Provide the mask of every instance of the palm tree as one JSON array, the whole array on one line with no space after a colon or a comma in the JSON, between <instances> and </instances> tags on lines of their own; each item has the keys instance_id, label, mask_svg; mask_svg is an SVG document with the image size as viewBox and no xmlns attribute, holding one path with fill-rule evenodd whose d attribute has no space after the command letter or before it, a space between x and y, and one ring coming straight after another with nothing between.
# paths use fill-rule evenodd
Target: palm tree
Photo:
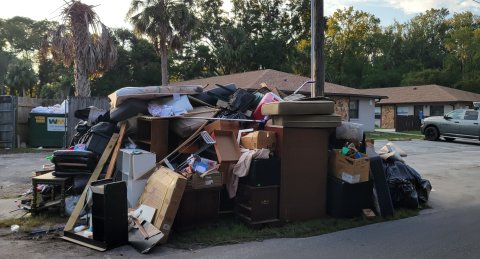
<instances>
[{"instance_id":1,"label":"palm tree","mask_svg":"<svg viewBox=\"0 0 480 259\"><path fill-rule=\"evenodd\" d=\"M49 49L54 60L58 62L62 62L66 66L74 65L75 93L76 96L90 96L91 93L90 88L89 77L94 76L98 76L101 72L106 70L115 64L117 57L117 51L111 34L109 30L100 20L98 16L93 10L93 6L84 4L79 1L71 0L63 7L61 14L63 23L56 28L50 36L46 38L45 44L42 49L44 53Z\"/></svg>"},{"instance_id":2,"label":"palm tree","mask_svg":"<svg viewBox=\"0 0 480 259\"><path fill-rule=\"evenodd\" d=\"M196 24L196 19L192 11L191 1L171 0L133 0L127 15L127 17L133 25L135 33L147 36L154 45L155 49L161 60L162 85L168 85L168 51L178 49L183 45L184 41L188 40Z\"/></svg>"}]
</instances>

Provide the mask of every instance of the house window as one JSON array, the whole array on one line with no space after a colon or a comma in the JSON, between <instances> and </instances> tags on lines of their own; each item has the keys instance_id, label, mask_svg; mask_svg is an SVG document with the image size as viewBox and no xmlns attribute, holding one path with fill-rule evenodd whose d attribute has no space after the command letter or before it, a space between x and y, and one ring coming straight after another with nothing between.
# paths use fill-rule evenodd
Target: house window
<instances>
[{"instance_id":1,"label":"house window","mask_svg":"<svg viewBox=\"0 0 480 259\"><path fill-rule=\"evenodd\" d=\"M359 117L359 100L350 100L349 105L349 118L352 119L358 119Z\"/></svg>"},{"instance_id":2,"label":"house window","mask_svg":"<svg viewBox=\"0 0 480 259\"><path fill-rule=\"evenodd\" d=\"M381 119L381 107L377 106L375 108L375 119Z\"/></svg>"},{"instance_id":3,"label":"house window","mask_svg":"<svg viewBox=\"0 0 480 259\"><path fill-rule=\"evenodd\" d=\"M410 115L409 114L409 107L407 106L397 106L397 115L404 116Z\"/></svg>"},{"instance_id":4,"label":"house window","mask_svg":"<svg viewBox=\"0 0 480 259\"><path fill-rule=\"evenodd\" d=\"M431 105L430 108L430 116L443 116L444 114L444 106L442 105Z\"/></svg>"}]
</instances>

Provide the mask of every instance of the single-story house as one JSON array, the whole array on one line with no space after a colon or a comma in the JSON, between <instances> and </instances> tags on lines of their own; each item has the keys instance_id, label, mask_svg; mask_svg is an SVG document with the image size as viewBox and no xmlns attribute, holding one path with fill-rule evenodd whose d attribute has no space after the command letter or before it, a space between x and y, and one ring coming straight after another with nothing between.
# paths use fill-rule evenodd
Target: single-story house
<instances>
[{"instance_id":1,"label":"single-story house","mask_svg":"<svg viewBox=\"0 0 480 259\"><path fill-rule=\"evenodd\" d=\"M452 88L436 85L422 85L420 86L390 87L386 88L365 89L361 91L367 94L375 94L389 97L377 102L375 111L376 119L376 125L382 128L394 128L398 131L413 130L420 130L421 118L432 116L441 116L453 110L468 107L472 107L472 102L480 101L480 94L474 93Z\"/></svg>"},{"instance_id":2,"label":"single-story house","mask_svg":"<svg viewBox=\"0 0 480 259\"><path fill-rule=\"evenodd\" d=\"M224 85L233 83L239 88L250 90L257 90L263 82L270 88L276 87L280 90L289 94L293 92L306 81L310 80L310 78L305 77L269 69L220 76L191 80L180 82L171 83L171 85L208 85L205 90L216 88L215 84L219 84ZM352 122L364 124L364 131L374 131L374 116L375 102L386 97L373 93L374 94L365 93L357 89L334 84L326 82L324 91L326 97L333 99L336 103L335 108L335 112L341 116L342 120ZM310 95L310 85L306 85L298 92L308 96Z\"/></svg>"}]
</instances>

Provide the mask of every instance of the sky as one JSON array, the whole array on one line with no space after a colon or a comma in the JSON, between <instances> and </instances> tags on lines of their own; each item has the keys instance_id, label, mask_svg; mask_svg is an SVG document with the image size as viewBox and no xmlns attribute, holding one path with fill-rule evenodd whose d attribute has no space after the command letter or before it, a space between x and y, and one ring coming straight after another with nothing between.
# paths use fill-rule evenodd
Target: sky
<instances>
[{"instance_id":1,"label":"sky","mask_svg":"<svg viewBox=\"0 0 480 259\"><path fill-rule=\"evenodd\" d=\"M333 13L336 9L351 6L358 10L362 10L372 14L379 18L383 26L391 25L394 21L404 22L418 14L432 8L445 8L449 9L451 13L460 12L468 10L480 16L480 3L477 3L473 0L324 0L325 12L327 16ZM35 20L59 20L60 9L64 4L65 0L0 0L0 18L6 19L15 16L21 16L28 17ZM94 9L100 17L103 23L110 27L118 28L119 27L132 28L125 20L125 16L130 4L131 0L82 0L84 3L97 6ZM228 0L224 0L226 8L230 5Z\"/></svg>"}]
</instances>

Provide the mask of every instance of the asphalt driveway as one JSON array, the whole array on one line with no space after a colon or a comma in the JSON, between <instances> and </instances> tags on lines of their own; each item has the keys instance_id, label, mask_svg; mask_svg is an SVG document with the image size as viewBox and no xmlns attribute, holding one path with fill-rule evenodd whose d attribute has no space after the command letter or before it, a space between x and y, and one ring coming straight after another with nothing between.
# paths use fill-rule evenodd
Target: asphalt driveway
<instances>
[{"instance_id":1,"label":"asphalt driveway","mask_svg":"<svg viewBox=\"0 0 480 259\"><path fill-rule=\"evenodd\" d=\"M149 255L155 257L182 258L381 258L477 258L480 254L480 225L478 221L480 214L480 142L467 141L450 143L416 140L393 142L407 152L406 163L413 167L425 178L430 180L434 189L431 194L429 204L433 208L424 210L419 216L401 220L381 223L314 237L287 239L273 239L260 242L252 242L234 245L211 247L192 251L178 250L162 247L158 247ZM5 237L0 237L0 256L5 257L10 256L43 258L79 256L118 258L138 258L139 254L128 245L104 253L100 253L67 242L10 240ZM378 149L387 141L377 141L374 146ZM4 175L0 172L0 180L4 182Z\"/></svg>"}]
</instances>

